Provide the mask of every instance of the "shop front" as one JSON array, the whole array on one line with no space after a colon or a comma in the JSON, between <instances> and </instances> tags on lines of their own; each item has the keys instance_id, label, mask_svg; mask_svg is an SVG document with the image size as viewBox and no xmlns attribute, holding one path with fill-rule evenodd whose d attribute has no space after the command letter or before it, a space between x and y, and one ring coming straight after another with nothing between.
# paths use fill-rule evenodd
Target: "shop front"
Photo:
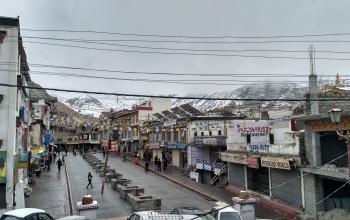
<instances>
[{"instance_id":1,"label":"shop front","mask_svg":"<svg viewBox=\"0 0 350 220\"><path fill-rule=\"evenodd\" d=\"M158 142L148 142L146 145L146 146L150 151L152 158L153 161L155 157L156 156L158 156L156 157L161 158L161 156L160 143Z\"/></svg>"},{"instance_id":2,"label":"shop front","mask_svg":"<svg viewBox=\"0 0 350 220\"><path fill-rule=\"evenodd\" d=\"M227 163L228 171L228 181L230 185L233 185L242 189L246 189L246 174L247 154L245 153L238 153L230 152L226 151L221 153L221 160Z\"/></svg>"},{"instance_id":3,"label":"shop front","mask_svg":"<svg viewBox=\"0 0 350 220\"><path fill-rule=\"evenodd\" d=\"M186 144L184 143L177 143L176 146L177 150L178 148L179 154L179 167L183 169L187 166L187 159Z\"/></svg>"}]
</instances>

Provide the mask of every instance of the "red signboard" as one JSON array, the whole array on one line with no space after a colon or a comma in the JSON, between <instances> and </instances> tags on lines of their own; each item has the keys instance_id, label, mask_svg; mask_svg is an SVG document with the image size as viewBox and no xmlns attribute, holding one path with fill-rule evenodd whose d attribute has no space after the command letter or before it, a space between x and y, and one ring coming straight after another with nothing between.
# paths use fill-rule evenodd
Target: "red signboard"
<instances>
[{"instance_id":1,"label":"red signboard","mask_svg":"<svg viewBox=\"0 0 350 220\"><path fill-rule=\"evenodd\" d=\"M259 158L255 157L248 157L246 158L247 166L247 167L252 168L258 169L259 167Z\"/></svg>"}]
</instances>

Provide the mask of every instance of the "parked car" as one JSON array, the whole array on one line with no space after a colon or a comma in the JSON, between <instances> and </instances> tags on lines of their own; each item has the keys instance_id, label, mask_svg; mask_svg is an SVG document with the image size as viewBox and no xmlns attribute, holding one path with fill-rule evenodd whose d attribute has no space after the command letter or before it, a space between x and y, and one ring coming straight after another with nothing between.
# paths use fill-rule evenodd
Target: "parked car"
<instances>
[{"instance_id":1,"label":"parked car","mask_svg":"<svg viewBox=\"0 0 350 220\"><path fill-rule=\"evenodd\" d=\"M150 220L148 219L157 220L170 220L168 219L175 220L190 220L194 218L196 218L196 220L215 220L211 215L207 215L201 216L197 215L173 213L174 212L167 213L152 211L140 211L132 214L126 219L129 220Z\"/></svg>"},{"instance_id":2,"label":"parked car","mask_svg":"<svg viewBox=\"0 0 350 220\"><path fill-rule=\"evenodd\" d=\"M212 216L216 219L214 220L242 220L240 215L237 210L230 206L219 206L215 207L210 211Z\"/></svg>"},{"instance_id":3,"label":"parked car","mask_svg":"<svg viewBox=\"0 0 350 220\"><path fill-rule=\"evenodd\" d=\"M6 212L1 216L0 220L44 220L54 220L50 215L43 210L34 208L24 208L22 209L17 209L10 211Z\"/></svg>"},{"instance_id":4,"label":"parked car","mask_svg":"<svg viewBox=\"0 0 350 220\"><path fill-rule=\"evenodd\" d=\"M204 211L198 208L194 207L178 207L180 208L175 208L171 213L177 214L181 214L185 215L183 214L194 215L200 215L204 214Z\"/></svg>"},{"instance_id":5,"label":"parked car","mask_svg":"<svg viewBox=\"0 0 350 220\"><path fill-rule=\"evenodd\" d=\"M88 220L90 219L85 216L81 216L73 215L72 216L68 216L57 219L55 220Z\"/></svg>"}]
</instances>

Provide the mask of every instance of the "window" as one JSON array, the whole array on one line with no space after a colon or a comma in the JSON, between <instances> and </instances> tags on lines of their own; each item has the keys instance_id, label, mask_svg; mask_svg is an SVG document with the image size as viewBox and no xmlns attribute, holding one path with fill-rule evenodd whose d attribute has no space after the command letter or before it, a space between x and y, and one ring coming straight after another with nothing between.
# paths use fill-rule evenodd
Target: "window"
<instances>
[{"instance_id":1,"label":"window","mask_svg":"<svg viewBox=\"0 0 350 220\"><path fill-rule=\"evenodd\" d=\"M72 141L72 138L68 138L68 141Z\"/></svg>"},{"instance_id":2,"label":"window","mask_svg":"<svg viewBox=\"0 0 350 220\"><path fill-rule=\"evenodd\" d=\"M209 136L212 136L212 131L209 131Z\"/></svg>"},{"instance_id":3,"label":"window","mask_svg":"<svg viewBox=\"0 0 350 220\"><path fill-rule=\"evenodd\" d=\"M220 136L222 135L222 131L220 129L218 132L219 137Z\"/></svg>"},{"instance_id":4,"label":"window","mask_svg":"<svg viewBox=\"0 0 350 220\"><path fill-rule=\"evenodd\" d=\"M241 220L241 219L238 213L234 212L222 212L220 215L220 220Z\"/></svg>"},{"instance_id":5,"label":"window","mask_svg":"<svg viewBox=\"0 0 350 220\"><path fill-rule=\"evenodd\" d=\"M0 219L3 220L19 220L21 219L13 216L7 216L3 215Z\"/></svg>"},{"instance_id":6,"label":"window","mask_svg":"<svg viewBox=\"0 0 350 220\"><path fill-rule=\"evenodd\" d=\"M197 137L197 132L194 132L194 136Z\"/></svg>"},{"instance_id":7,"label":"window","mask_svg":"<svg viewBox=\"0 0 350 220\"><path fill-rule=\"evenodd\" d=\"M248 134L246 135L247 143L248 144L252 143L251 142L251 134Z\"/></svg>"},{"instance_id":8,"label":"window","mask_svg":"<svg viewBox=\"0 0 350 220\"><path fill-rule=\"evenodd\" d=\"M203 137L204 136L204 132L202 130L201 132L201 136Z\"/></svg>"},{"instance_id":9,"label":"window","mask_svg":"<svg viewBox=\"0 0 350 220\"><path fill-rule=\"evenodd\" d=\"M270 144L274 144L274 134L269 133L271 134L269 134Z\"/></svg>"},{"instance_id":10,"label":"window","mask_svg":"<svg viewBox=\"0 0 350 220\"><path fill-rule=\"evenodd\" d=\"M53 220L53 218L47 214L45 213L39 213L38 215L38 219L41 220Z\"/></svg>"}]
</instances>

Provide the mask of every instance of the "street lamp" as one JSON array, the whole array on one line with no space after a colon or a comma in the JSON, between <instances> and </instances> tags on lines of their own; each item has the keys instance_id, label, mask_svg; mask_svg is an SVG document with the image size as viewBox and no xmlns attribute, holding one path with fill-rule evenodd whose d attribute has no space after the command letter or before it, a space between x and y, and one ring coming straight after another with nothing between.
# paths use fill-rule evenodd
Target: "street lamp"
<instances>
[{"instance_id":1,"label":"street lamp","mask_svg":"<svg viewBox=\"0 0 350 220\"><path fill-rule=\"evenodd\" d=\"M347 145L348 166L348 171L349 179L350 181L350 134L349 129L346 133L342 131L337 127L336 130L337 135L341 138L344 139ZM333 107L328 113L330 117L331 121L337 125L340 121L342 113L343 110L341 108Z\"/></svg>"},{"instance_id":2,"label":"street lamp","mask_svg":"<svg viewBox=\"0 0 350 220\"><path fill-rule=\"evenodd\" d=\"M329 111L328 112L328 113L330 117L332 122L336 124L340 122L341 116L343 110L339 108L335 107L333 108Z\"/></svg>"}]
</instances>

